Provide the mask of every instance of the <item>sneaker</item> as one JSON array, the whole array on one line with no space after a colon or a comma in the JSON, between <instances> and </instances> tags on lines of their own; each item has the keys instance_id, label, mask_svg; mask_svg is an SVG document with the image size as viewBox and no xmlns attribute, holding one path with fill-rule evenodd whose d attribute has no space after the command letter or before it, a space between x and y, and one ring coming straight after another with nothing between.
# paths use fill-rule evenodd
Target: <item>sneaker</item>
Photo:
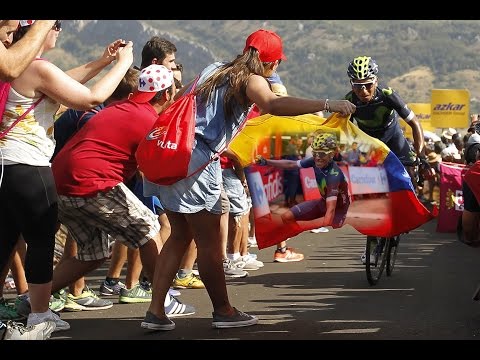
<instances>
[{"instance_id":1,"label":"sneaker","mask_svg":"<svg viewBox=\"0 0 480 360\"><path fill-rule=\"evenodd\" d=\"M246 264L250 264L257 267L258 268L264 267L264 263L263 262L256 259L257 255L253 256L253 254L248 253L245 255L241 256L242 262L243 260ZM245 266L244 269L247 270L249 269L245 269Z\"/></svg>"},{"instance_id":2,"label":"sneaker","mask_svg":"<svg viewBox=\"0 0 480 360\"><path fill-rule=\"evenodd\" d=\"M281 263L288 262L294 262L301 261L304 259L304 255L300 253L295 252L294 248L288 247L287 248L284 254L279 250L277 249L274 254L274 262L283 262Z\"/></svg>"},{"instance_id":3,"label":"sneaker","mask_svg":"<svg viewBox=\"0 0 480 360\"><path fill-rule=\"evenodd\" d=\"M251 258L246 258L244 261L242 256L239 257L239 258L235 260L231 260L234 266L240 269L247 271L254 271L259 269L259 267L254 264L254 262L255 260Z\"/></svg>"},{"instance_id":4,"label":"sneaker","mask_svg":"<svg viewBox=\"0 0 480 360\"><path fill-rule=\"evenodd\" d=\"M63 289L50 297L49 306L50 310L55 312L59 312L64 309L65 304L66 300L66 293ZM18 295L15 301L16 312L26 318L31 312L31 308L30 301L28 295Z\"/></svg>"},{"instance_id":5,"label":"sneaker","mask_svg":"<svg viewBox=\"0 0 480 360\"><path fill-rule=\"evenodd\" d=\"M184 278L179 278L177 273L173 281L173 288L176 289L201 289L205 288L205 286L201 279L199 277L192 273L191 273Z\"/></svg>"},{"instance_id":6,"label":"sneaker","mask_svg":"<svg viewBox=\"0 0 480 360\"><path fill-rule=\"evenodd\" d=\"M224 273L226 277L233 278L243 278L247 276L248 276L248 272L240 268L238 268L234 265L232 261L228 259L224 259L223 262Z\"/></svg>"},{"instance_id":7,"label":"sneaker","mask_svg":"<svg viewBox=\"0 0 480 360\"><path fill-rule=\"evenodd\" d=\"M258 318L254 316L250 315L238 310L239 309L234 308L235 312L234 316L225 316L217 314L214 312L212 312L213 318L212 326L215 328L232 328L250 326L254 325L258 323Z\"/></svg>"},{"instance_id":8,"label":"sneaker","mask_svg":"<svg viewBox=\"0 0 480 360\"><path fill-rule=\"evenodd\" d=\"M17 313L21 315L26 318L30 314L31 310L30 302L28 296L26 295L19 295L15 300L15 306Z\"/></svg>"},{"instance_id":9,"label":"sneaker","mask_svg":"<svg viewBox=\"0 0 480 360\"><path fill-rule=\"evenodd\" d=\"M97 295L86 286L85 288L79 296L75 296L69 293L65 304L65 311L100 310L110 309L113 305L111 301L99 298Z\"/></svg>"},{"instance_id":10,"label":"sneaker","mask_svg":"<svg viewBox=\"0 0 480 360\"><path fill-rule=\"evenodd\" d=\"M181 295L181 292L175 289L171 288L169 288L168 293L172 296L176 297Z\"/></svg>"},{"instance_id":11,"label":"sneaker","mask_svg":"<svg viewBox=\"0 0 480 360\"><path fill-rule=\"evenodd\" d=\"M49 304L49 308L53 311L55 312L59 312L63 310L64 309L67 298L67 292L63 289L59 290L61 291L56 292L51 296Z\"/></svg>"},{"instance_id":12,"label":"sneaker","mask_svg":"<svg viewBox=\"0 0 480 360\"><path fill-rule=\"evenodd\" d=\"M318 228L310 230L311 233L325 233L329 232L329 229L325 227L322 227Z\"/></svg>"},{"instance_id":13,"label":"sneaker","mask_svg":"<svg viewBox=\"0 0 480 360\"><path fill-rule=\"evenodd\" d=\"M158 317L149 311L147 311L146 315L143 322L141 323L141 327L146 329L153 330L162 330L164 331L171 330L175 329L175 323L172 321L167 317L163 319L158 318Z\"/></svg>"},{"instance_id":14,"label":"sneaker","mask_svg":"<svg viewBox=\"0 0 480 360\"><path fill-rule=\"evenodd\" d=\"M195 314L195 308L192 306L184 304L181 302L176 298L172 296L170 296L170 303L169 305L165 307L165 312L168 318L169 317L177 317L190 315Z\"/></svg>"},{"instance_id":15,"label":"sneaker","mask_svg":"<svg viewBox=\"0 0 480 360\"><path fill-rule=\"evenodd\" d=\"M263 262L256 260L252 257L248 255L242 255L244 256L240 256L239 260L244 262L246 264L243 266L243 270L257 270L264 266Z\"/></svg>"},{"instance_id":16,"label":"sneaker","mask_svg":"<svg viewBox=\"0 0 480 360\"><path fill-rule=\"evenodd\" d=\"M0 320L20 320L25 318L26 317L22 315L17 312L14 305L12 305L8 304L6 300L4 298L0 298Z\"/></svg>"},{"instance_id":17,"label":"sneaker","mask_svg":"<svg viewBox=\"0 0 480 360\"><path fill-rule=\"evenodd\" d=\"M119 281L114 285L108 285L106 281L102 281L104 282L100 285L99 292L100 294L104 296L119 295L122 288L126 288L125 284Z\"/></svg>"},{"instance_id":18,"label":"sneaker","mask_svg":"<svg viewBox=\"0 0 480 360\"><path fill-rule=\"evenodd\" d=\"M25 326L21 323L10 321L7 322L6 326L6 330L4 335L3 340L45 340L49 339L56 326L55 322L48 320L35 325Z\"/></svg>"},{"instance_id":19,"label":"sneaker","mask_svg":"<svg viewBox=\"0 0 480 360\"><path fill-rule=\"evenodd\" d=\"M62 320L58 314L50 310L47 310L50 312L49 316L45 317L38 317L37 313L30 313L28 316L27 322L27 326L36 325L42 323L46 321L53 321L56 325L54 331L53 329L54 332L59 331L68 330L70 329L70 325L67 321Z\"/></svg>"},{"instance_id":20,"label":"sneaker","mask_svg":"<svg viewBox=\"0 0 480 360\"><path fill-rule=\"evenodd\" d=\"M152 290L143 288L139 283L131 289L124 288L120 289L119 303L146 303L151 302L152 296Z\"/></svg>"},{"instance_id":21,"label":"sneaker","mask_svg":"<svg viewBox=\"0 0 480 360\"><path fill-rule=\"evenodd\" d=\"M247 247L258 247L257 240L256 242L256 237L248 237Z\"/></svg>"}]
</instances>

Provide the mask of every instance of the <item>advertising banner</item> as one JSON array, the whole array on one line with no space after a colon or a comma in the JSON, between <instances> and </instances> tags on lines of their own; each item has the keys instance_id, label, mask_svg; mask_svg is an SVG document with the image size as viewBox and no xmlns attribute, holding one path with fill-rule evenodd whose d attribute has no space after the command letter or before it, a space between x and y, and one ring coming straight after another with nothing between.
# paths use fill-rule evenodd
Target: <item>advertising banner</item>
<instances>
[{"instance_id":1,"label":"advertising banner","mask_svg":"<svg viewBox=\"0 0 480 360\"><path fill-rule=\"evenodd\" d=\"M436 128L468 128L469 124L470 104L470 95L468 89L432 89L431 94L431 124Z\"/></svg>"},{"instance_id":2,"label":"advertising banner","mask_svg":"<svg viewBox=\"0 0 480 360\"><path fill-rule=\"evenodd\" d=\"M408 105L415 114L423 129L423 130L434 131L435 129L431 123L431 103L408 103ZM400 125L404 132L406 137L413 139L413 135L411 126L406 123L403 119L400 119Z\"/></svg>"}]
</instances>

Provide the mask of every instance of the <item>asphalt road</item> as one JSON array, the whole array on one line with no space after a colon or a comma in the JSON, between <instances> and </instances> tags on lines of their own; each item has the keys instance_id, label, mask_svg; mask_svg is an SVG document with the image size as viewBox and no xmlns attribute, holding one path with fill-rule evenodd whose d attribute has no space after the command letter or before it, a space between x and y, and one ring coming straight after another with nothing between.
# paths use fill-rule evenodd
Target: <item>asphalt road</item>
<instances>
[{"instance_id":1,"label":"asphalt road","mask_svg":"<svg viewBox=\"0 0 480 360\"><path fill-rule=\"evenodd\" d=\"M297 263L273 263L273 247L257 251L259 259L265 262L265 267L257 271L252 271L246 279L227 279L229 293L232 304L243 311L257 315L260 320L258 325L244 328L216 330L211 327L212 309L206 290L183 289L179 300L197 307L194 315L175 319L176 330L163 332L149 332L139 326L149 304L118 304L118 298L112 298L115 304L112 308L104 311L62 312L62 318L70 322L71 330L53 333L52 339L81 340L219 340L377 340L478 339L480 335L480 303L472 301L471 297L480 279L478 274L479 252L459 243L453 234L435 233L436 219L403 237L398 252L396 267L391 277L384 276L376 286L370 286L366 280L365 269L359 260L365 244L365 237L349 226L319 234L304 233L290 240L289 244L305 254L305 260ZM88 277L88 284L96 290L106 274L107 265Z\"/></svg>"}]
</instances>

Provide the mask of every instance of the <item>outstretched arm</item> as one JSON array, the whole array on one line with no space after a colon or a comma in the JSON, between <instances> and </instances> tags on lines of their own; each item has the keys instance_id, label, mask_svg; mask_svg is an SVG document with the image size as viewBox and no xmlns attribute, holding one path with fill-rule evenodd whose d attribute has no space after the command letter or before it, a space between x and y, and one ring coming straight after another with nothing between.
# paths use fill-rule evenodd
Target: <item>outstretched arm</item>
<instances>
[{"instance_id":1,"label":"outstretched arm","mask_svg":"<svg viewBox=\"0 0 480 360\"><path fill-rule=\"evenodd\" d=\"M266 159L259 155L258 155L255 161L258 164L263 166L268 165L284 169L291 170L299 168L298 162L294 160L288 160L284 159L280 160L276 160Z\"/></svg>"},{"instance_id":2,"label":"outstretched arm","mask_svg":"<svg viewBox=\"0 0 480 360\"><path fill-rule=\"evenodd\" d=\"M106 47L102 56L95 60L67 71L66 72L68 75L82 84L84 84L97 75L102 70L112 62L116 59L117 52L120 50L121 45L125 46L125 42L121 39L117 39Z\"/></svg>"},{"instance_id":3,"label":"outstretched arm","mask_svg":"<svg viewBox=\"0 0 480 360\"><path fill-rule=\"evenodd\" d=\"M24 71L37 55L44 43L46 37L48 33L52 28L56 20L37 20L32 26L30 30L17 42L7 49L0 41L0 80L7 82L10 82L14 80ZM9 20L1 20L5 22Z\"/></svg>"}]
</instances>

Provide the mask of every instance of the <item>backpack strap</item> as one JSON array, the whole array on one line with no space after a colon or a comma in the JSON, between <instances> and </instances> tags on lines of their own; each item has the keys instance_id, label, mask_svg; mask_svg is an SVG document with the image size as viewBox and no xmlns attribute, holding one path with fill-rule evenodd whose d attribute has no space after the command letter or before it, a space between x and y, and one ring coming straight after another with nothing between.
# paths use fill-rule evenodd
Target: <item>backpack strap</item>
<instances>
[{"instance_id":1,"label":"backpack strap","mask_svg":"<svg viewBox=\"0 0 480 360\"><path fill-rule=\"evenodd\" d=\"M22 114L5 130L2 132L0 132L0 139L7 135L8 132L14 127L15 127L18 122L24 119L26 115L38 105L46 96L44 93L37 101L33 104Z\"/></svg>"}]
</instances>

